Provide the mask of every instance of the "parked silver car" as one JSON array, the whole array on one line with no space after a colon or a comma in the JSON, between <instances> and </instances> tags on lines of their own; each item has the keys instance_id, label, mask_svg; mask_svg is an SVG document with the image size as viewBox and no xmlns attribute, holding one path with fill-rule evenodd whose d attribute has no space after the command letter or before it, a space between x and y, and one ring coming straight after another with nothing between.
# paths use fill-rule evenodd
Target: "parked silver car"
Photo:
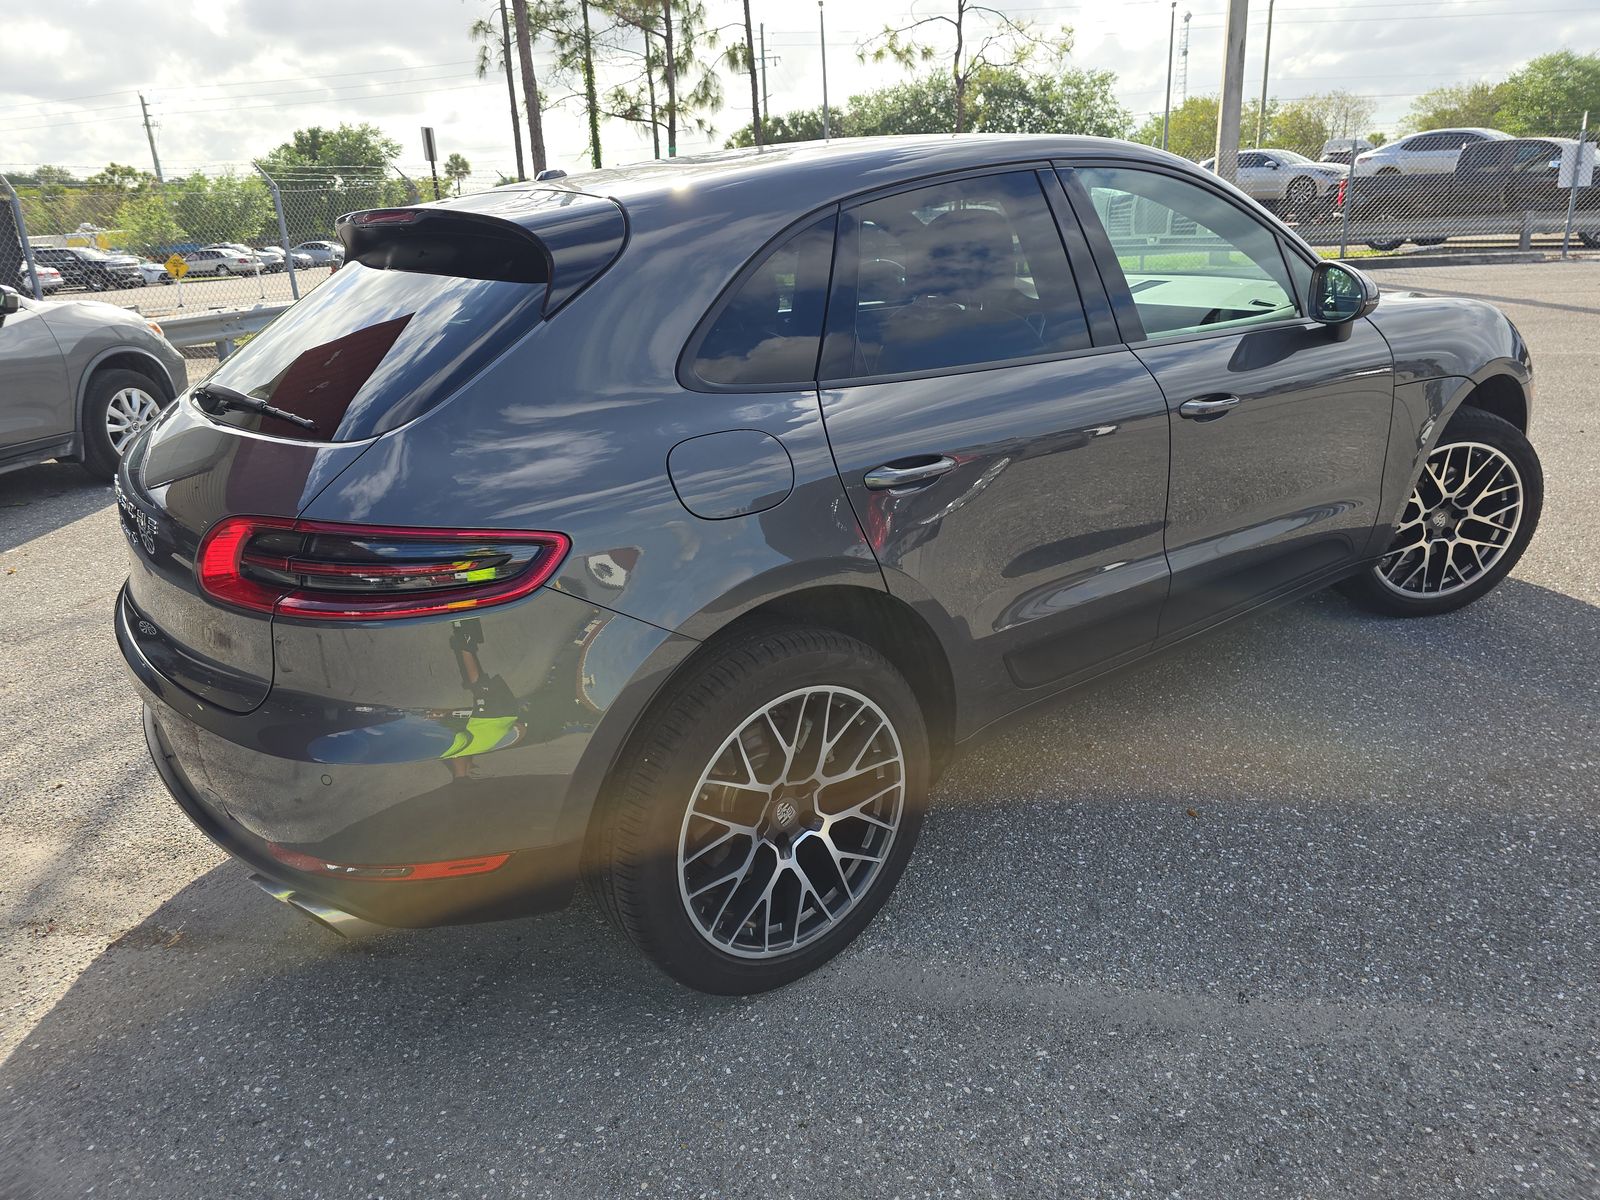
<instances>
[{"instance_id":1,"label":"parked silver car","mask_svg":"<svg viewBox=\"0 0 1600 1200\"><path fill-rule=\"evenodd\" d=\"M343 248L337 243L328 241L318 240L306 242L294 247L295 251L309 255L314 265L325 266L341 264L344 257Z\"/></svg>"},{"instance_id":2,"label":"parked silver car","mask_svg":"<svg viewBox=\"0 0 1600 1200\"><path fill-rule=\"evenodd\" d=\"M1483 141L1508 139L1512 135L1495 129L1467 127L1419 132L1358 155L1355 159L1354 170L1357 176L1388 174L1435 174L1454 172L1461 152L1466 146Z\"/></svg>"},{"instance_id":3,"label":"parked silver car","mask_svg":"<svg viewBox=\"0 0 1600 1200\"><path fill-rule=\"evenodd\" d=\"M187 386L184 358L163 336L159 327L133 312L95 301L38 302L0 285L0 376L6 383L0 394L0 472L56 458L80 462L91 474L110 480L125 446Z\"/></svg>"},{"instance_id":4,"label":"parked silver car","mask_svg":"<svg viewBox=\"0 0 1600 1200\"><path fill-rule=\"evenodd\" d=\"M196 276L205 275L221 276L230 275L251 275L261 273L261 264L254 254L245 250L209 247L185 252L182 255L189 265L189 273Z\"/></svg>"},{"instance_id":5,"label":"parked silver car","mask_svg":"<svg viewBox=\"0 0 1600 1200\"><path fill-rule=\"evenodd\" d=\"M1315 161L1294 151L1279 149L1240 150L1238 157L1237 186L1253 199L1265 203L1287 203L1294 207L1307 205L1336 191L1339 181L1347 175L1349 168L1339 163ZM1215 159L1206 159L1201 165L1204 169L1215 170Z\"/></svg>"}]
</instances>

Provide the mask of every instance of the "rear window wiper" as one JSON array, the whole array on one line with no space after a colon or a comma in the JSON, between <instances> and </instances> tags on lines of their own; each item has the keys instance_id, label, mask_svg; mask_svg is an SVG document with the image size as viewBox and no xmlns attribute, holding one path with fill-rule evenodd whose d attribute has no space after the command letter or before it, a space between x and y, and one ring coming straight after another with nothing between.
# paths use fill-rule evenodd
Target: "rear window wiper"
<instances>
[{"instance_id":1,"label":"rear window wiper","mask_svg":"<svg viewBox=\"0 0 1600 1200\"><path fill-rule=\"evenodd\" d=\"M305 417L273 405L261 399L222 385L212 384L203 384L192 393L194 399L205 408L207 402L219 409L232 409L253 412L283 420L312 431L317 429L315 422Z\"/></svg>"}]
</instances>

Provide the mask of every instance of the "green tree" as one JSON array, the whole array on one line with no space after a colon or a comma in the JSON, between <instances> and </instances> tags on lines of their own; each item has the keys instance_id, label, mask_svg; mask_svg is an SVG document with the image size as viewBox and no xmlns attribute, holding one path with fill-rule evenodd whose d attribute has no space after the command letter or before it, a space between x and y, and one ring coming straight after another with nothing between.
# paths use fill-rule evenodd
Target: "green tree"
<instances>
[{"instance_id":1,"label":"green tree","mask_svg":"<svg viewBox=\"0 0 1600 1200\"><path fill-rule=\"evenodd\" d=\"M1507 84L1477 81L1467 84L1449 85L1432 89L1414 100L1404 121L1404 129L1421 130L1463 126L1496 127L1500 111L1507 98Z\"/></svg>"},{"instance_id":2,"label":"green tree","mask_svg":"<svg viewBox=\"0 0 1600 1200\"><path fill-rule=\"evenodd\" d=\"M1015 67L991 67L973 77L968 110L969 127L975 131L1020 133L1055 132L1117 137L1126 136L1132 118L1114 97L1115 76L1111 73L1060 67L1054 72L1031 72ZM851 97L843 107L829 115L834 137L946 133L954 124L954 79L941 70L912 80ZM766 141L776 143L820 139L821 109L808 109L770 117L765 124ZM728 140L729 147L754 145L752 128L746 125Z\"/></svg>"},{"instance_id":3,"label":"green tree","mask_svg":"<svg viewBox=\"0 0 1600 1200\"><path fill-rule=\"evenodd\" d=\"M259 164L279 185L292 242L331 237L337 217L351 211L406 203L408 190L400 180L391 175L389 167L402 151L400 145L374 126L342 124L332 131L318 126L301 130L262 158Z\"/></svg>"},{"instance_id":4,"label":"green tree","mask_svg":"<svg viewBox=\"0 0 1600 1200\"><path fill-rule=\"evenodd\" d=\"M1215 153L1219 107L1218 96L1212 95L1192 95L1171 111L1168 148L1174 154L1196 161L1210 157ZM1132 140L1160 147L1163 125L1162 115L1157 113L1148 118L1132 135Z\"/></svg>"},{"instance_id":5,"label":"green tree","mask_svg":"<svg viewBox=\"0 0 1600 1200\"><path fill-rule=\"evenodd\" d=\"M453 152L447 158L444 165L444 172L447 178L454 184L456 195L460 196L462 183L470 176L472 169L468 160L462 154Z\"/></svg>"},{"instance_id":6,"label":"green tree","mask_svg":"<svg viewBox=\"0 0 1600 1200\"><path fill-rule=\"evenodd\" d=\"M156 190L141 191L124 201L115 212L115 222L121 245L133 252L148 257L165 257L176 243L187 240L187 236L177 219L167 196Z\"/></svg>"},{"instance_id":7,"label":"green tree","mask_svg":"<svg viewBox=\"0 0 1600 1200\"><path fill-rule=\"evenodd\" d=\"M269 191L260 179L228 173L211 179L197 172L178 182L174 189L173 204L177 223L195 240L203 242L252 242L276 232L275 215Z\"/></svg>"},{"instance_id":8,"label":"green tree","mask_svg":"<svg viewBox=\"0 0 1600 1200\"><path fill-rule=\"evenodd\" d=\"M667 157L676 157L678 132L685 127L703 135L712 132L711 118L723 105L722 83L716 69L719 31L709 25L702 0L595 0L594 7L607 13L619 30L626 30L643 42L643 48L630 50L640 67L633 77L610 88L601 107L606 116L651 127L653 135L665 132Z\"/></svg>"},{"instance_id":9,"label":"green tree","mask_svg":"<svg viewBox=\"0 0 1600 1200\"><path fill-rule=\"evenodd\" d=\"M962 132L972 128L969 95L976 80L987 70L998 67L1020 68L1048 39L1031 24L976 0L953 0L954 11L914 15L898 26L885 26L880 33L868 39L857 49L860 59L881 62L888 58L907 68L939 58L942 49L921 39L929 35L949 39L949 72L953 96L953 132ZM1063 27L1053 44L1058 54L1064 54L1071 46L1071 30Z\"/></svg>"},{"instance_id":10,"label":"green tree","mask_svg":"<svg viewBox=\"0 0 1600 1200\"><path fill-rule=\"evenodd\" d=\"M130 165L111 162L101 171L87 178L84 183L87 188L103 192L128 193L152 186L156 183L153 175Z\"/></svg>"},{"instance_id":11,"label":"green tree","mask_svg":"<svg viewBox=\"0 0 1600 1200\"><path fill-rule=\"evenodd\" d=\"M1114 97L1115 74L1111 72L1070 68L1058 63L1055 72L1034 73L1015 68L990 68L976 75L974 82L974 130L1003 133L1057 133L1126 138L1132 123L1131 115Z\"/></svg>"},{"instance_id":12,"label":"green tree","mask_svg":"<svg viewBox=\"0 0 1600 1200\"><path fill-rule=\"evenodd\" d=\"M1520 136L1576 135L1583 112L1589 111L1591 130L1600 116L1600 50L1582 55L1565 50L1534 58L1506 80L1504 101L1497 115L1497 127Z\"/></svg>"},{"instance_id":13,"label":"green tree","mask_svg":"<svg viewBox=\"0 0 1600 1200\"><path fill-rule=\"evenodd\" d=\"M1330 138L1356 137L1370 120L1374 109L1372 101L1343 90L1310 95L1283 102L1274 100L1269 102L1264 145L1299 152L1315 158L1320 157L1322 147Z\"/></svg>"}]
</instances>

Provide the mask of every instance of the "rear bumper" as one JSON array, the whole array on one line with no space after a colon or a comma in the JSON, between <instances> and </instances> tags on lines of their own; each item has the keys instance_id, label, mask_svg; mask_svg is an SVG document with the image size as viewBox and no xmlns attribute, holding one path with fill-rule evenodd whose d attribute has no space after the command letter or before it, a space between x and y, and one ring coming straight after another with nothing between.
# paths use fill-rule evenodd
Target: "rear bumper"
<instances>
[{"instance_id":1,"label":"rear bumper","mask_svg":"<svg viewBox=\"0 0 1600 1200\"><path fill-rule=\"evenodd\" d=\"M343 654L333 642L311 646L334 671L317 694L277 687L249 714L223 709L173 683L143 654L125 594L117 599L115 625L125 662L144 702L144 733L157 772L183 811L211 840L264 876L370 922L410 927L499 919L557 908L569 901L579 873L590 814L612 762L646 702L694 642L549 589L526 601L484 613L479 664L502 669L506 706L485 717L462 688L451 652L451 621L391 622L382 631L359 630L361 654ZM464 874L438 866L492 858L504 861ZM388 682L387 704L367 701ZM292 654L280 643L280 673Z\"/></svg>"},{"instance_id":2,"label":"rear bumper","mask_svg":"<svg viewBox=\"0 0 1600 1200\"><path fill-rule=\"evenodd\" d=\"M560 908L570 901L581 862L581 842L526 849L513 853L503 866L487 874L456 879L413 882L352 881L319 877L288 867L272 856L267 840L253 836L217 806L202 799L185 774L157 724L157 710L148 703L144 707L143 728L153 764L170 794L192 822L223 850L247 864L260 875L366 921L385 926L419 927L504 919Z\"/></svg>"}]
</instances>

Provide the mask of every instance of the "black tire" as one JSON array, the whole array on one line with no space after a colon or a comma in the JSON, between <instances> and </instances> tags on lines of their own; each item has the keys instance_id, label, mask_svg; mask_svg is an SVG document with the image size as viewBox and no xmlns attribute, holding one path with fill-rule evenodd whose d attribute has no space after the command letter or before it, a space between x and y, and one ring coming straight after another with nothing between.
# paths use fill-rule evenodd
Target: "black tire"
<instances>
[{"instance_id":1,"label":"black tire","mask_svg":"<svg viewBox=\"0 0 1600 1200\"><path fill-rule=\"evenodd\" d=\"M107 414L112 398L119 392L129 388L138 388L152 397L162 410L173 400L167 388L141 373L124 368L97 371L88 382L84 410L82 466L92 475L105 481L114 478L121 455L113 444L107 428Z\"/></svg>"},{"instance_id":2,"label":"black tire","mask_svg":"<svg viewBox=\"0 0 1600 1200\"><path fill-rule=\"evenodd\" d=\"M1402 593L1384 581L1376 564L1339 586L1356 605L1379 614L1404 617L1431 616L1451 611L1476 600L1494 588L1516 565L1535 532L1543 509L1543 474L1537 454L1523 433L1504 419L1477 408L1459 409L1441 437L1434 453L1456 443L1476 443L1492 447L1509 459L1521 484L1521 511L1515 531L1496 559L1465 586L1441 595Z\"/></svg>"},{"instance_id":3,"label":"black tire","mask_svg":"<svg viewBox=\"0 0 1600 1200\"><path fill-rule=\"evenodd\" d=\"M1582 245L1588 248L1596 249L1600 249L1600 232L1592 232L1578 231L1577 235Z\"/></svg>"},{"instance_id":4,"label":"black tire","mask_svg":"<svg viewBox=\"0 0 1600 1200\"><path fill-rule=\"evenodd\" d=\"M1310 177L1299 177L1290 182L1286 191L1286 204L1291 210L1302 208L1310 204L1316 197L1316 184Z\"/></svg>"},{"instance_id":5,"label":"black tire","mask_svg":"<svg viewBox=\"0 0 1600 1200\"><path fill-rule=\"evenodd\" d=\"M1387 241L1370 241L1365 244L1370 248L1379 251L1392 251L1399 248L1404 244L1404 239Z\"/></svg>"},{"instance_id":6,"label":"black tire","mask_svg":"<svg viewBox=\"0 0 1600 1200\"><path fill-rule=\"evenodd\" d=\"M1444 244L1449 238L1437 236L1435 237L1419 237L1411 239L1416 246L1434 246Z\"/></svg>"},{"instance_id":7,"label":"black tire","mask_svg":"<svg viewBox=\"0 0 1600 1200\"><path fill-rule=\"evenodd\" d=\"M713 994L746 995L785 985L825 963L860 933L887 899L910 856L922 822L929 783L929 752L925 720L911 688L882 654L858 640L830 630L774 623L734 634L673 681L633 737L596 816L589 881L603 910L658 967L688 987ZM680 885L679 839L702 775L727 740L764 706L803 688L829 686L849 688L876 704L897 738L904 765L899 823L880 865L830 927L792 951L765 958L746 958L714 944L689 915Z\"/></svg>"}]
</instances>

